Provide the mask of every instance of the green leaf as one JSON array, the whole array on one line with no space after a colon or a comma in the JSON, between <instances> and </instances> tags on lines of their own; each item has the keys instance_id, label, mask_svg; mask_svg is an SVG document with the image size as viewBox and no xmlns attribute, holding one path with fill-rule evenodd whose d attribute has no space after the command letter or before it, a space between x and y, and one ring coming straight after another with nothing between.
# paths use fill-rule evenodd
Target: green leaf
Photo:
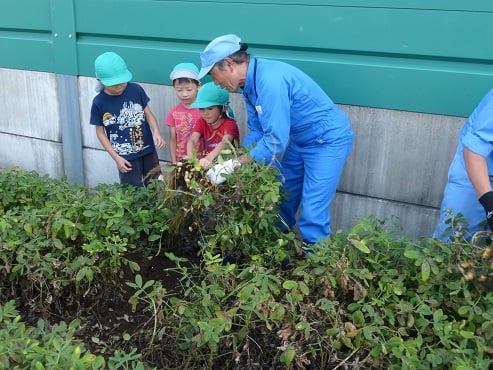
<instances>
[{"instance_id":1,"label":"green leaf","mask_svg":"<svg viewBox=\"0 0 493 370\"><path fill-rule=\"evenodd\" d=\"M408 249L404 251L404 256L410 259L415 260L423 258L425 256L418 250L412 249Z\"/></svg>"},{"instance_id":2,"label":"green leaf","mask_svg":"<svg viewBox=\"0 0 493 370\"><path fill-rule=\"evenodd\" d=\"M287 280L282 284L283 288L287 290L291 290L295 288L297 286L297 282L292 280Z\"/></svg>"},{"instance_id":3,"label":"green leaf","mask_svg":"<svg viewBox=\"0 0 493 370\"><path fill-rule=\"evenodd\" d=\"M301 290L302 294L307 295L305 296L309 295L309 287L302 281L300 281L299 284L300 292Z\"/></svg>"},{"instance_id":4,"label":"green leaf","mask_svg":"<svg viewBox=\"0 0 493 370\"><path fill-rule=\"evenodd\" d=\"M146 289L151 286L154 285L155 281L156 280L152 280L153 279L146 281L146 282L143 286L142 288L143 290Z\"/></svg>"},{"instance_id":5,"label":"green leaf","mask_svg":"<svg viewBox=\"0 0 493 370\"><path fill-rule=\"evenodd\" d=\"M468 331L464 330L460 330L460 332L459 332L462 337L468 339L474 338L474 336L475 336L473 332Z\"/></svg>"},{"instance_id":6,"label":"green leaf","mask_svg":"<svg viewBox=\"0 0 493 370\"><path fill-rule=\"evenodd\" d=\"M356 310L360 308L361 306L361 304L356 302L352 302L354 303L350 303L347 308L349 312L355 311Z\"/></svg>"},{"instance_id":7,"label":"green leaf","mask_svg":"<svg viewBox=\"0 0 493 370\"><path fill-rule=\"evenodd\" d=\"M152 242L160 239L161 237L162 236L157 234L153 234L149 236L148 239L148 240Z\"/></svg>"},{"instance_id":8,"label":"green leaf","mask_svg":"<svg viewBox=\"0 0 493 370\"><path fill-rule=\"evenodd\" d=\"M97 211L96 213L95 211L86 209L83 213L84 216L90 218L95 217L93 216L97 215Z\"/></svg>"},{"instance_id":9,"label":"green leaf","mask_svg":"<svg viewBox=\"0 0 493 370\"><path fill-rule=\"evenodd\" d=\"M85 266L81 268L76 275L76 281L79 282L83 280L85 277L88 281L92 281L93 277L93 273L92 269L86 266Z\"/></svg>"},{"instance_id":10,"label":"green leaf","mask_svg":"<svg viewBox=\"0 0 493 370\"><path fill-rule=\"evenodd\" d=\"M139 274L138 273L135 277L135 282L136 284L139 288L142 287L142 276Z\"/></svg>"},{"instance_id":11,"label":"green leaf","mask_svg":"<svg viewBox=\"0 0 493 370\"><path fill-rule=\"evenodd\" d=\"M294 349L290 348L283 352L280 357L280 361L286 364L287 367L290 367L293 360L296 354Z\"/></svg>"},{"instance_id":12,"label":"green leaf","mask_svg":"<svg viewBox=\"0 0 493 370\"><path fill-rule=\"evenodd\" d=\"M128 260L127 264L131 270L133 272L140 271L140 267L139 264L133 261Z\"/></svg>"},{"instance_id":13,"label":"green leaf","mask_svg":"<svg viewBox=\"0 0 493 370\"><path fill-rule=\"evenodd\" d=\"M53 346L57 351L61 351L61 345L58 339L57 338L53 338Z\"/></svg>"},{"instance_id":14,"label":"green leaf","mask_svg":"<svg viewBox=\"0 0 493 370\"><path fill-rule=\"evenodd\" d=\"M460 306L458 310L458 314L462 317L467 317L471 311L471 307L469 306Z\"/></svg>"},{"instance_id":15,"label":"green leaf","mask_svg":"<svg viewBox=\"0 0 493 370\"><path fill-rule=\"evenodd\" d=\"M367 247L365 242L364 240L350 239L349 240L353 246L357 248L360 251L366 254L370 254L371 252L371 250Z\"/></svg>"},{"instance_id":16,"label":"green leaf","mask_svg":"<svg viewBox=\"0 0 493 370\"><path fill-rule=\"evenodd\" d=\"M336 327L335 328L331 328L326 330L325 333L328 336L334 336L340 333L340 329Z\"/></svg>"},{"instance_id":17,"label":"green leaf","mask_svg":"<svg viewBox=\"0 0 493 370\"><path fill-rule=\"evenodd\" d=\"M428 263L428 259L424 259L421 265L421 273L422 279L425 283L429 278L430 276L430 270L431 272L429 261Z\"/></svg>"},{"instance_id":18,"label":"green leaf","mask_svg":"<svg viewBox=\"0 0 493 370\"><path fill-rule=\"evenodd\" d=\"M358 326L362 326L365 322L365 319L363 314L362 311L358 310L353 313L353 318L355 322Z\"/></svg>"}]
</instances>

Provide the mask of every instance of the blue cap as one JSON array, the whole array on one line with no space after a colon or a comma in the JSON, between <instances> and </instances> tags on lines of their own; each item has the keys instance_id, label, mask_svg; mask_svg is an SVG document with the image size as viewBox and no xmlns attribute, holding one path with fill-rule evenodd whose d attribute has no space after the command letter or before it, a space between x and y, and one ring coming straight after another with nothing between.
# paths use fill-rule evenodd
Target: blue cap
<instances>
[{"instance_id":1,"label":"blue cap","mask_svg":"<svg viewBox=\"0 0 493 370\"><path fill-rule=\"evenodd\" d=\"M200 54L201 61L202 65L198 77L200 79L207 75L217 62L219 62L230 55L240 50L241 46L241 39L237 36L233 34L228 34L216 38L210 42L204 50Z\"/></svg>"},{"instance_id":2,"label":"blue cap","mask_svg":"<svg viewBox=\"0 0 493 370\"><path fill-rule=\"evenodd\" d=\"M132 79L132 74L128 69L126 64L122 57L117 54L113 52L105 52L97 57L95 61L95 72L96 76L101 82L105 86L112 86L128 82Z\"/></svg>"}]
</instances>

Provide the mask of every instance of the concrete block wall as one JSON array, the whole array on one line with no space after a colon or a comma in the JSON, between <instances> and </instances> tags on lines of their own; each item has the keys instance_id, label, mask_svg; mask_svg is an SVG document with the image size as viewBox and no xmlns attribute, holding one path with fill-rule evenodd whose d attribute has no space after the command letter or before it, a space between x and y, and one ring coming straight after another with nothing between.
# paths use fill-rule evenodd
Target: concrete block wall
<instances>
[{"instance_id":1,"label":"concrete block wall","mask_svg":"<svg viewBox=\"0 0 493 370\"><path fill-rule=\"evenodd\" d=\"M350 106L341 106L349 115L355 134L353 150L348 160L338 189L339 193L332 206L334 217L332 224L334 230L352 228L358 219L372 214L384 220L396 215L398 224L403 227L402 233L407 234L414 238L431 236L438 218L438 212L447 178L448 167L456 150L458 134L466 118Z\"/></svg>"},{"instance_id":2,"label":"concrete block wall","mask_svg":"<svg viewBox=\"0 0 493 370\"><path fill-rule=\"evenodd\" d=\"M55 177L60 177L64 174L63 169L60 119L55 75L51 74L0 68L0 117L0 167L19 167Z\"/></svg>"},{"instance_id":3,"label":"concrete block wall","mask_svg":"<svg viewBox=\"0 0 493 370\"><path fill-rule=\"evenodd\" d=\"M354 226L358 218L374 215L382 219L396 217L403 230L399 233L408 235L412 238L429 237L434 229L450 162L455 150L458 132L465 118L361 107L340 105L349 115L355 134L354 146L344 171L336 198L332 206L332 230L346 230ZM60 116L60 106L64 101L64 97L58 95L56 74L0 68L0 110L3 114L0 119L0 167L19 167L57 178L64 176L63 149ZM88 77L78 77L78 106L72 107L79 110L80 122L73 125L81 130L83 166L85 185L92 188L99 183L110 183L119 182L115 164L99 143L94 128L88 123L92 98L95 94L96 79ZM168 140L168 131L163 122L169 109L178 102L173 89L169 86L150 84L141 84L151 98L150 106L161 126L162 132ZM232 94L232 104L243 138L246 132L244 103L240 94ZM162 163L169 161L169 151L165 149L158 152Z\"/></svg>"}]
</instances>

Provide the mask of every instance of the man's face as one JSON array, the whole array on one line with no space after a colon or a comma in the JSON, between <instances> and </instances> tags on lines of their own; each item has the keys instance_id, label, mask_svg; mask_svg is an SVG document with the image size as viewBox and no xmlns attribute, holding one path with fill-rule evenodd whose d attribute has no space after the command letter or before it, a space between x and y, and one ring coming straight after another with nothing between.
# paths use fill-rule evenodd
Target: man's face
<instances>
[{"instance_id":1,"label":"man's face","mask_svg":"<svg viewBox=\"0 0 493 370\"><path fill-rule=\"evenodd\" d=\"M245 83L246 75L246 69L243 73L244 65L242 64L233 63L230 58L226 58L223 65L223 69L221 69L216 65L211 69L209 73L213 80L215 84L220 86L226 89L231 92L236 92L239 87L243 87Z\"/></svg>"}]
</instances>

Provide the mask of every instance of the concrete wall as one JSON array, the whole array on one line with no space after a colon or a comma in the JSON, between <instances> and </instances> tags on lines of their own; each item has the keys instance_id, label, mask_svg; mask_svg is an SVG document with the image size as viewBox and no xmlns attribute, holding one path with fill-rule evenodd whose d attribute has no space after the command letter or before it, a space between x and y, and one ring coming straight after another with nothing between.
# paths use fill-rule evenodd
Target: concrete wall
<instances>
[{"instance_id":1,"label":"concrete wall","mask_svg":"<svg viewBox=\"0 0 493 370\"><path fill-rule=\"evenodd\" d=\"M54 177L60 177L64 175L62 159L61 132L55 75L51 74L7 69L0 69L0 156L0 167L10 167L17 166L25 169L34 170L42 174L48 174Z\"/></svg>"},{"instance_id":2,"label":"concrete wall","mask_svg":"<svg viewBox=\"0 0 493 370\"><path fill-rule=\"evenodd\" d=\"M358 218L374 215L383 219L396 216L399 225L403 227L402 232L416 238L422 236L431 236L436 223L443 190L446 183L448 167L456 149L458 133L464 122L465 118L349 106L341 106L350 117L355 133L355 140L352 153L347 163L339 188L339 192L332 208L334 216L333 229L347 229L353 226Z\"/></svg>"},{"instance_id":3,"label":"concrete wall","mask_svg":"<svg viewBox=\"0 0 493 370\"><path fill-rule=\"evenodd\" d=\"M346 166L332 210L332 230L351 228L361 218L371 215L384 219L396 216L403 228L401 232L414 238L431 236L436 220L449 165L455 150L458 132L464 121L464 117L455 117L342 105L349 116L355 133L354 147ZM60 105L68 102L63 95L59 97L56 74L0 68L0 112L0 167L19 167L58 178L64 175L63 151L81 149L62 147ZM91 101L95 94L95 78L78 77L78 105L71 108L79 110L80 123L74 123L74 136L79 128L82 136L83 171L86 186L93 187L100 183L110 183L119 182L115 164L102 148L89 121ZM144 87L151 99L150 106L161 125L162 131L167 139L168 132L163 123L168 110L178 102L173 90L170 86L143 83ZM235 93L232 97L232 106L244 137L246 131L245 124L246 119L242 97ZM169 160L168 149L159 152L160 159L164 162Z\"/></svg>"}]
</instances>

